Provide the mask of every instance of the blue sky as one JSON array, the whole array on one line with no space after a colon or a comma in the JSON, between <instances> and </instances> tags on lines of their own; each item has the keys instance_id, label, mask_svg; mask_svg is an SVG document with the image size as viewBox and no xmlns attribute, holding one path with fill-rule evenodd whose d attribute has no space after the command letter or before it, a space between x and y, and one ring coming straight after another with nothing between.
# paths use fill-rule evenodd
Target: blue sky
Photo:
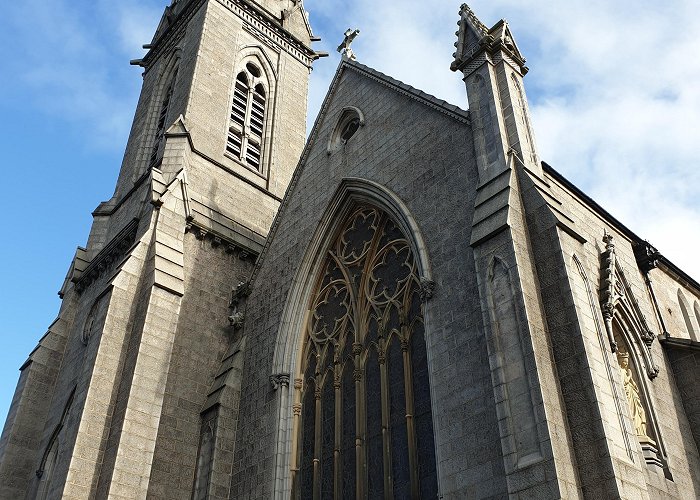
<instances>
[{"instance_id":1,"label":"blue sky","mask_svg":"<svg viewBox=\"0 0 700 500\"><path fill-rule=\"evenodd\" d=\"M57 295L76 247L85 244L91 221L90 211L112 194L140 87L140 70L127 62L142 55L141 44L149 42L167 0L53 0L49 2L26 0L6 4L0 23L0 97L3 192L0 209L6 220L0 252L0 346L0 414L4 420L17 381L18 369L57 314L60 303ZM567 1L475 0L470 5L489 27L502 17L508 19L531 69L525 81L541 156L641 236L648 239L673 261L699 280L700 216L700 172L697 150L700 139L700 63L695 53L700 32L696 0L638 1L571 0ZM354 46L359 61L464 108L468 107L462 80L449 70L460 0L353 0L305 0L314 29L324 40L315 47L333 54L317 63L312 78L309 115L311 124L338 63L336 48L346 27L357 27L363 31Z\"/></svg>"}]
</instances>

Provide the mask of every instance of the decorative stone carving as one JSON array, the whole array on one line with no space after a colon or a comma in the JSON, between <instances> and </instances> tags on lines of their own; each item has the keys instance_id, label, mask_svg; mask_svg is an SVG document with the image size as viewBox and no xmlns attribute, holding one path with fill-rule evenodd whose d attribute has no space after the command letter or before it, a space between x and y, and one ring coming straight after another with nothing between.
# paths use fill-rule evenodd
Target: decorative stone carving
<instances>
[{"instance_id":1,"label":"decorative stone carving","mask_svg":"<svg viewBox=\"0 0 700 500\"><path fill-rule=\"evenodd\" d=\"M245 315L241 312L237 312L229 316L229 322L232 327L237 330L241 329L243 327L245 319Z\"/></svg>"},{"instance_id":2,"label":"decorative stone carving","mask_svg":"<svg viewBox=\"0 0 700 500\"><path fill-rule=\"evenodd\" d=\"M634 251L636 259L641 271L646 274L652 269L658 267L659 259L661 256L660 252L647 241L645 241L641 244L635 246Z\"/></svg>"},{"instance_id":3,"label":"decorative stone carving","mask_svg":"<svg viewBox=\"0 0 700 500\"><path fill-rule=\"evenodd\" d=\"M601 255L601 273L600 294L601 308L608 338L612 352L617 352L619 347L613 332L613 322L620 319L620 311L624 310L626 318L632 318L630 328L625 329L629 335L631 341L639 346L639 351L648 376L652 379L658 375L659 370L652 357L651 348L655 335L651 330L637 300L634 295L623 270L617 261L613 236L606 232L602 238L605 245L605 250Z\"/></svg>"},{"instance_id":4,"label":"decorative stone carving","mask_svg":"<svg viewBox=\"0 0 700 500\"><path fill-rule=\"evenodd\" d=\"M90 263L78 279L74 280L76 290L80 293L114 267L117 263L123 259L126 253L135 242L138 228L138 219L133 219L103 249Z\"/></svg>"},{"instance_id":5,"label":"decorative stone carving","mask_svg":"<svg viewBox=\"0 0 700 500\"><path fill-rule=\"evenodd\" d=\"M237 330L243 327L245 316L243 312L245 304L245 299L250 295L251 289L249 282L241 282L233 289L230 305L231 314L229 316L229 322L232 327Z\"/></svg>"},{"instance_id":6,"label":"decorative stone carving","mask_svg":"<svg viewBox=\"0 0 700 500\"><path fill-rule=\"evenodd\" d=\"M289 388L290 376L288 373L282 373L280 374L275 374L270 376L270 382L274 391L282 387Z\"/></svg>"},{"instance_id":7,"label":"decorative stone carving","mask_svg":"<svg viewBox=\"0 0 700 500\"><path fill-rule=\"evenodd\" d=\"M422 302L426 302L432 298L434 294L436 283L432 280L425 278L420 278L420 287L419 292L420 298Z\"/></svg>"}]
</instances>

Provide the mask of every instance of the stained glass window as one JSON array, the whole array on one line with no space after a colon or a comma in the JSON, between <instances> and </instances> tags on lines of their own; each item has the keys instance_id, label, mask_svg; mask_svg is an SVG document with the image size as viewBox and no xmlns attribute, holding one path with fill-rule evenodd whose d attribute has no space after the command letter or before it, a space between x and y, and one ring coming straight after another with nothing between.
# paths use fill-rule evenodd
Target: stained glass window
<instances>
[{"instance_id":1,"label":"stained glass window","mask_svg":"<svg viewBox=\"0 0 700 500\"><path fill-rule=\"evenodd\" d=\"M327 252L309 308L310 312L305 329L302 357L301 418L298 431L299 447L295 497L303 499L406 498L437 498L437 484L428 372L417 266L410 244L401 231L383 211L365 204L351 211Z\"/></svg>"}]
</instances>

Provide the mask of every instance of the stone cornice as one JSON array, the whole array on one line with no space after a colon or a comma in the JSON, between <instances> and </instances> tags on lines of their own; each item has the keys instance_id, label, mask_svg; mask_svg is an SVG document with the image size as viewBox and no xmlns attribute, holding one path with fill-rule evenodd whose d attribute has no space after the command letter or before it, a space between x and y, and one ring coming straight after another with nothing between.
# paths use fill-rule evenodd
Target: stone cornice
<instances>
[{"instance_id":1,"label":"stone cornice","mask_svg":"<svg viewBox=\"0 0 700 500\"><path fill-rule=\"evenodd\" d=\"M700 343L689 339L674 337L669 337L665 338L660 338L660 344L666 348L672 348L682 350L695 351L700 352Z\"/></svg>"},{"instance_id":2,"label":"stone cornice","mask_svg":"<svg viewBox=\"0 0 700 500\"><path fill-rule=\"evenodd\" d=\"M193 234L199 241L209 241L213 248L221 248L228 254L238 253L238 257L242 260L255 260L262 251L262 245L252 241L245 241L236 240L219 232L196 220L188 220L184 232Z\"/></svg>"},{"instance_id":3,"label":"stone cornice","mask_svg":"<svg viewBox=\"0 0 700 500\"><path fill-rule=\"evenodd\" d=\"M113 268L116 262L122 259L129 249L135 243L139 220L134 218L107 244L89 264L79 277L73 279L76 290L80 293L107 272Z\"/></svg>"},{"instance_id":4,"label":"stone cornice","mask_svg":"<svg viewBox=\"0 0 700 500\"><path fill-rule=\"evenodd\" d=\"M253 4L245 0L216 0L221 4L241 18L244 22L244 29L265 41L275 49L286 51L308 67L319 57L314 50L295 37L279 24L271 19L269 14L264 12Z\"/></svg>"}]
</instances>

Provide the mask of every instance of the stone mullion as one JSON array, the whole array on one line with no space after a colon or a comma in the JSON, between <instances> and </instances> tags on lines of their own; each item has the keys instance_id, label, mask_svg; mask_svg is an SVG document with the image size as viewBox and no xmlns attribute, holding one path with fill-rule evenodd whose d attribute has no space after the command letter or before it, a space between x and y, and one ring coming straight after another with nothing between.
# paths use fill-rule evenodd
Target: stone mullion
<instances>
[{"instance_id":1,"label":"stone mullion","mask_svg":"<svg viewBox=\"0 0 700 500\"><path fill-rule=\"evenodd\" d=\"M355 406L356 413L355 417L356 433L355 449L356 457L356 498L364 498L365 486L367 480L364 456L364 452L366 439L366 423L365 398L364 389L362 381L363 379L361 367L361 356L363 351L362 344L357 342L353 344L353 351L355 368L354 372L356 405Z\"/></svg>"},{"instance_id":2,"label":"stone mullion","mask_svg":"<svg viewBox=\"0 0 700 500\"><path fill-rule=\"evenodd\" d=\"M341 498L342 490L341 452L342 444L342 386L341 382L342 378L342 364L336 361L335 368L334 384L335 394L334 437L334 498Z\"/></svg>"},{"instance_id":3,"label":"stone mullion","mask_svg":"<svg viewBox=\"0 0 700 500\"><path fill-rule=\"evenodd\" d=\"M321 379L317 363L315 393L315 421L314 448L313 471L313 500L320 500L321 496L321 477L320 464L322 449L322 418L321 395L321 387L318 383Z\"/></svg>"},{"instance_id":4,"label":"stone mullion","mask_svg":"<svg viewBox=\"0 0 700 500\"><path fill-rule=\"evenodd\" d=\"M390 420L389 381L386 360L386 340L379 338L379 354L378 359L380 366L381 387L382 425L383 458L384 470L384 498L387 500L392 500L393 487L391 464Z\"/></svg>"},{"instance_id":5,"label":"stone mullion","mask_svg":"<svg viewBox=\"0 0 700 500\"><path fill-rule=\"evenodd\" d=\"M241 141L241 160L245 162L247 154L248 139L250 132L250 117L252 110L252 104L254 88L252 83L249 83L248 85L246 101L246 107L244 120Z\"/></svg>"},{"instance_id":6,"label":"stone mullion","mask_svg":"<svg viewBox=\"0 0 700 500\"><path fill-rule=\"evenodd\" d=\"M302 398L303 378L298 378L294 380L293 420L293 429L297 429L296 438L292 440L291 459L291 482L294 495L299 494L296 486L299 476L301 443L303 439L303 431L301 419L302 407Z\"/></svg>"},{"instance_id":7,"label":"stone mullion","mask_svg":"<svg viewBox=\"0 0 700 500\"><path fill-rule=\"evenodd\" d=\"M402 335L401 346L403 358L406 413L406 420L408 441L409 461L411 488L411 494L412 498L419 498L418 458L417 455L417 440L415 430L415 421L414 417L415 413L414 402L413 386L412 382L413 378L411 358L408 341L410 328L406 325L402 325Z\"/></svg>"}]
</instances>

